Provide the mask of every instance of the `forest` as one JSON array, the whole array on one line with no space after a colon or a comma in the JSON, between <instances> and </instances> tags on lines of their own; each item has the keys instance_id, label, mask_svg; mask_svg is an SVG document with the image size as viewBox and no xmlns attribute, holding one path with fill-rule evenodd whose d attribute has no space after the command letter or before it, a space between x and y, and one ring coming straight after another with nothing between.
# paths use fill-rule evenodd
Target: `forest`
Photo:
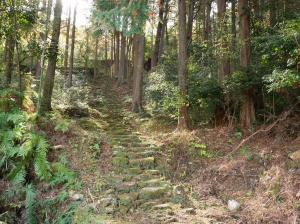
<instances>
[{"instance_id":1,"label":"forest","mask_svg":"<svg viewBox=\"0 0 300 224\"><path fill-rule=\"evenodd\" d=\"M164 224L168 223L195 224L223 223L228 224L300 223L300 1L296 0L0 0L0 224L86 224Z\"/></svg>"}]
</instances>

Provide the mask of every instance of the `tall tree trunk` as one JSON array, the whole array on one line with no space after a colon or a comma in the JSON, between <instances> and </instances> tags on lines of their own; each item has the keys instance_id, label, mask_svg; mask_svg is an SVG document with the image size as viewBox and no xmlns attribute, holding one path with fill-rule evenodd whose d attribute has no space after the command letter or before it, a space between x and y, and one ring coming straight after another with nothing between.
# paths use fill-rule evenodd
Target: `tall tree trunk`
<instances>
[{"instance_id":1,"label":"tall tree trunk","mask_svg":"<svg viewBox=\"0 0 300 224\"><path fill-rule=\"evenodd\" d=\"M236 52L237 33L236 24L236 0L231 0L231 32L231 50L232 52ZM232 60L231 63L230 70L231 68L231 73L235 70L236 64L234 60Z\"/></svg>"},{"instance_id":2,"label":"tall tree trunk","mask_svg":"<svg viewBox=\"0 0 300 224\"><path fill-rule=\"evenodd\" d=\"M5 47L6 47L5 52L5 78L6 76L5 82L5 86L8 87L11 85L13 69L14 51L15 41L14 37L11 33L6 36L6 40Z\"/></svg>"},{"instance_id":3,"label":"tall tree trunk","mask_svg":"<svg viewBox=\"0 0 300 224\"><path fill-rule=\"evenodd\" d=\"M134 60L133 65L134 63L133 79L134 77L133 91L132 110L137 113L142 111L143 110L142 105L143 85L144 62L144 50L145 38L143 34L136 34L134 37Z\"/></svg>"},{"instance_id":4,"label":"tall tree trunk","mask_svg":"<svg viewBox=\"0 0 300 224\"><path fill-rule=\"evenodd\" d=\"M164 1L166 0L159 0L159 12L158 21L157 30L156 34L154 47L152 52L151 63L151 68L154 68L158 63L159 50L161 42L162 32L163 28L164 12Z\"/></svg>"},{"instance_id":5,"label":"tall tree trunk","mask_svg":"<svg viewBox=\"0 0 300 224\"><path fill-rule=\"evenodd\" d=\"M167 30L168 17L169 9L169 0L165 0L165 10L163 23L162 27L163 25L162 31L160 43L159 48L158 59L158 63L160 59L162 54L163 54L164 50L165 41L166 43L167 41L165 39L166 34Z\"/></svg>"},{"instance_id":6,"label":"tall tree trunk","mask_svg":"<svg viewBox=\"0 0 300 224\"><path fill-rule=\"evenodd\" d=\"M121 47L120 52L119 69L118 80L118 84L124 84L125 74L125 69L126 53L126 38L121 32Z\"/></svg>"},{"instance_id":7,"label":"tall tree trunk","mask_svg":"<svg viewBox=\"0 0 300 224\"><path fill-rule=\"evenodd\" d=\"M225 16L226 10L226 0L219 0L217 1L218 15L218 19L219 29L220 33L219 36L221 43L222 48L220 56L219 69L219 80L222 86L224 79L224 77L228 75L230 72L230 61L228 58L228 44L226 38L225 39L226 33L226 20Z\"/></svg>"},{"instance_id":8,"label":"tall tree trunk","mask_svg":"<svg viewBox=\"0 0 300 224\"><path fill-rule=\"evenodd\" d=\"M97 76L98 70L98 55L99 43L99 39L100 38L96 37L95 42L96 43L94 55L94 73L93 77L95 81Z\"/></svg>"},{"instance_id":9,"label":"tall tree trunk","mask_svg":"<svg viewBox=\"0 0 300 224\"><path fill-rule=\"evenodd\" d=\"M179 86L180 96L183 102L179 109L178 126L177 125L178 130L187 129L188 127L188 119L187 98L187 50L186 46L187 46L186 24L186 5L185 0L178 0L178 12L179 10L178 19L178 44L179 48L178 59L178 76Z\"/></svg>"},{"instance_id":10,"label":"tall tree trunk","mask_svg":"<svg viewBox=\"0 0 300 224\"><path fill-rule=\"evenodd\" d=\"M41 33L41 37L40 38L43 44L42 45L42 52L41 56L38 60L37 64L36 75L37 78L40 78L39 99L40 97L41 91L42 85L43 87L44 72L45 56L47 44L48 35L49 31L49 26L52 9L53 0L48 0L47 5L45 0L44 2L43 0L43 11L46 11L46 18L45 25L45 29L44 33Z\"/></svg>"},{"instance_id":11,"label":"tall tree trunk","mask_svg":"<svg viewBox=\"0 0 300 224\"><path fill-rule=\"evenodd\" d=\"M115 50L114 65L114 77L117 78L119 74L119 58L120 42L120 32L116 31L115 32Z\"/></svg>"},{"instance_id":12,"label":"tall tree trunk","mask_svg":"<svg viewBox=\"0 0 300 224\"><path fill-rule=\"evenodd\" d=\"M269 6L270 10L269 8L270 13L269 18L270 27L274 27L276 25L277 21L277 14L276 16L278 4L276 3L278 3L277 0L269 0Z\"/></svg>"},{"instance_id":13,"label":"tall tree trunk","mask_svg":"<svg viewBox=\"0 0 300 224\"><path fill-rule=\"evenodd\" d=\"M75 45L76 25L76 20L77 8L77 4L74 9L73 22L72 31L71 46L70 57L69 74L69 81L68 86L71 87L72 85L73 68L74 64L74 53Z\"/></svg>"},{"instance_id":14,"label":"tall tree trunk","mask_svg":"<svg viewBox=\"0 0 300 224\"><path fill-rule=\"evenodd\" d=\"M212 1L210 0L206 0L206 5L205 20L205 24L204 28L203 39L207 41L207 39L208 41L211 33L211 19L210 15L212 7Z\"/></svg>"},{"instance_id":15,"label":"tall tree trunk","mask_svg":"<svg viewBox=\"0 0 300 224\"><path fill-rule=\"evenodd\" d=\"M194 12L195 4L195 0L189 0L188 14L187 29L187 46L188 44L189 46L192 41L193 23L194 19Z\"/></svg>"},{"instance_id":16,"label":"tall tree trunk","mask_svg":"<svg viewBox=\"0 0 300 224\"><path fill-rule=\"evenodd\" d=\"M51 110L51 104L52 94L54 83L56 64L58 52L58 45L60 33L61 17L62 9L62 5L61 0L56 0L56 3L54 11L54 16L52 32L52 36L48 57L48 65L45 80L43 83L42 90L42 95L40 100L39 109L39 114L43 114Z\"/></svg>"},{"instance_id":17,"label":"tall tree trunk","mask_svg":"<svg viewBox=\"0 0 300 224\"><path fill-rule=\"evenodd\" d=\"M111 55L110 61L111 77L115 76L114 75L114 62L113 64L114 60L114 42L115 44L114 37L114 33L112 33L111 36L111 53L110 51Z\"/></svg>"},{"instance_id":18,"label":"tall tree trunk","mask_svg":"<svg viewBox=\"0 0 300 224\"><path fill-rule=\"evenodd\" d=\"M249 4L248 0L239 0L239 10L240 32L241 47L240 52L240 66L245 70L247 70L250 64L250 25ZM243 91L243 99L242 104L240 110L240 125L242 129L246 133L250 131L252 125L255 120L255 113L254 106L253 91L250 89Z\"/></svg>"},{"instance_id":19,"label":"tall tree trunk","mask_svg":"<svg viewBox=\"0 0 300 224\"><path fill-rule=\"evenodd\" d=\"M88 29L86 29L86 44L85 59L85 67L84 72L86 78L88 75L88 71L89 55L89 39L90 37Z\"/></svg>"},{"instance_id":20,"label":"tall tree trunk","mask_svg":"<svg viewBox=\"0 0 300 224\"><path fill-rule=\"evenodd\" d=\"M69 10L67 22L66 41L65 44L64 61L64 75L65 83L66 83L68 75L68 66L69 50L69 35L70 31L71 15L71 7L69 7Z\"/></svg>"}]
</instances>

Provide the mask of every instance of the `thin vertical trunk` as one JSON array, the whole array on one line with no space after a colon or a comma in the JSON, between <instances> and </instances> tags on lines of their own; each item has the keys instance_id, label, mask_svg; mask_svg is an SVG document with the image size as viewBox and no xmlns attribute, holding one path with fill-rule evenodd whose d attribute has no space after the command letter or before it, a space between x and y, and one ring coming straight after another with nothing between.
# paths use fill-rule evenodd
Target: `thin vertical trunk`
<instances>
[{"instance_id":1,"label":"thin vertical trunk","mask_svg":"<svg viewBox=\"0 0 300 224\"><path fill-rule=\"evenodd\" d=\"M211 19L210 15L212 7L212 2L211 0L207 0L206 5L205 20L205 24L204 28L205 27L203 35L203 39L207 41L207 39L208 41L211 33Z\"/></svg>"},{"instance_id":2,"label":"thin vertical trunk","mask_svg":"<svg viewBox=\"0 0 300 224\"><path fill-rule=\"evenodd\" d=\"M226 10L226 1L224 0L219 0L217 1L218 13L218 18L219 30L220 32L219 37L221 44L222 48L220 56L219 69L218 68L219 74L219 81L221 84L222 86L224 79L224 77L228 75L230 72L230 61L226 55L228 55L229 54L225 51L228 51L228 44L224 37L226 36L226 20L225 16Z\"/></svg>"},{"instance_id":3,"label":"thin vertical trunk","mask_svg":"<svg viewBox=\"0 0 300 224\"><path fill-rule=\"evenodd\" d=\"M69 7L69 10L67 22L66 41L65 44L64 61L64 75L65 81L67 80L67 76L68 76L67 72L68 68L69 48L69 35L70 31L71 15L71 7Z\"/></svg>"},{"instance_id":4,"label":"thin vertical trunk","mask_svg":"<svg viewBox=\"0 0 300 224\"><path fill-rule=\"evenodd\" d=\"M248 0L239 0L239 10L240 32L241 47L240 52L240 66L245 70L247 70L250 64L250 21L249 8L249 4ZM240 125L242 129L246 133L250 131L252 125L255 120L255 114L253 94L251 89L243 91L243 99L242 104L240 110Z\"/></svg>"},{"instance_id":5,"label":"thin vertical trunk","mask_svg":"<svg viewBox=\"0 0 300 224\"><path fill-rule=\"evenodd\" d=\"M161 42L162 32L163 28L164 12L164 1L166 0L159 0L159 12L158 21L157 30L154 47L152 52L151 63L151 68L154 68L158 63L159 50Z\"/></svg>"},{"instance_id":6,"label":"thin vertical trunk","mask_svg":"<svg viewBox=\"0 0 300 224\"><path fill-rule=\"evenodd\" d=\"M70 59L69 72L68 76L69 74L69 78L68 82L69 80L68 86L71 87L72 85L73 68L74 64L74 53L75 45L76 25L76 20L77 8L77 4L74 9L73 22L72 31L71 44Z\"/></svg>"},{"instance_id":7,"label":"thin vertical trunk","mask_svg":"<svg viewBox=\"0 0 300 224\"><path fill-rule=\"evenodd\" d=\"M187 45L190 45L192 41L193 22L194 20L194 14L195 0L189 0L188 14L187 29Z\"/></svg>"},{"instance_id":8,"label":"thin vertical trunk","mask_svg":"<svg viewBox=\"0 0 300 224\"><path fill-rule=\"evenodd\" d=\"M145 38L143 34L136 34L134 37L134 64L133 79L134 77L133 91L132 110L137 113L142 111L143 110L142 105L143 85L143 81L144 63L144 50Z\"/></svg>"},{"instance_id":9,"label":"thin vertical trunk","mask_svg":"<svg viewBox=\"0 0 300 224\"><path fill-rule=\"evenodd\" d=\"M89 54L89 32L87 28L86 30L86 44L85 59L85 67L84 72L86 77L88 74L88 70Z\"/></svg>"},{"instance_id":10,"label":"thin vertical trunk","mask_svg":"<svg viewBox=\"0 0 300 224\"><path fill-rule=\"evenodd\" d=\"M119 74L119 58L120 42L120 32L116 31L115 32L115 51L114 66L114 77L117 78Z\"/></svg>"},{"instance_id":11,"label":"thin vertical trunk","mask_svg":"<svg viewBox=\"0 0 300 224\"><path fill-rule=\"evenodd\" d=\"M5 46L6 46L5 59L5 75L6 79L5 82L5 86L8 87L11 85L13 69L14 50L15 42L14 36L12 34L8 34L6 37L6 41Z\"/></svg>"},{"instance_id":12,"label":"thin vertical trunk","mask_svg":"<svg viewBox=\"0 0 300 224\"><path fill-rule=\"evenodd\" d=\"M187 47L186 49L187 44L186 25L186 5L185 0L178 0L178 8L179 12L178 19L178 44L179 48L178 59L178 76L179 86L180 96L182 100L182 104L179 109L178 126L177 125L178 130L187 129L188 127L188 119L187 98Z\"/></svg>"},{"instance_id":13,"label":"thin vertical trunk","mask_svg":"<svg viewBox=\"0 0 300 224\"><path fill-rule=\"evenodd\" d=\"M110 54L111 52L110 58L111 56L110 61L111 77L113 77L114 73L113 75L114 71L114 65L113 67L114 63L113 65L114 57L114 33L112 33L111 36L111 50Z\"/></svg>"},{"instance_id":14,"label":"thin vertical trunk","mask_svg":"<svg viewBox=\"0 0 300 224\"><path fill-rule=\"evenodd\" d=\"M99 43L99 39L97 36L95 42L96 43L94 55L94 73L93 77L95 81L97 76L98 70L98 53Z\"/></svg>"},{"instance_id":15,"label":"thin vertical trunk","mask_svg":"<svg viewBox=\"0 0 300 224\"><path fill-rule=\"evenodd\" d=\"M41 34L42 48L42 53L40 58L37 63L36 77L39 78L40 78L40 82L39 95L41 94L41 88L43 84L44 72L45 56L46 52L47 42L49 30L49 25L52 9L53 0L48 0L47 5L46 7L46 1L43 1L43 8L45 9L46 13L45 32Z\"/></svg>"},{"instance_id":16,"label":"thin vertical trunk","mask_svg":"<svg viewBox=\"0 0 300 224\"><path fill-rule=\"evenodd\" d=\"M120 54L119 67L118 80L118 84L122 84L124 83L125 75L125 64L126 58L125 60L126 56L126 38L123 34L122 32L121 34L121 45Z\"/></svg>"},{"instance_id":17,"label":"thin vertical trunk","mask_svg":"<svg viewBox=\"0 0 300 224\"><path fill-rule=\"evenodd\" d=\"M269 4L270 12L269 19L270 27L274 27L276 25L277 21L277 14L276 16L277 10L277 0L269 0Z\"/></svg>"},{"instance_id":18,"label":"thin vertical trunk","mask_svg":"<svg viewBox=\"0 0 300 224\"><path fill-rule=\"evenodd\" d=\"M43 84L42 89L42 93L39 106L39 114L43 114L51 110L51 101L54 82L56 65L57 58L58 52L58 45L60 33L61 17L62 9L62 5L61 0L56 0L56 3L54 11L54 16L52 32L52 37L49 50L48 59L48 65L44 83Z\"/></svg>"},{"instance_id":19,"label":"thin vertical trunk","mask_svg":"<svg viewBox=\"0 0 300 224\"><path fill-rule=\"evenodd\" d=\"M160 59L162 54L163 54L165 45L165 41L166 43L167 41L165 37L167 33L168 13L169 15L169 0L165 0L165 4L164 9L165 9L164 16L162 32L161 39L159 47L158 62L159 60Z\"/></svg>"},{"instance_id":20,"label":"thin vertical trunk","mask_svg":"<svg viewBox=\"0 0 300 224\"><path fill-rule=\"evenodd\" d=\"M231 0L231 51L235 53L236 51L237 34L236 21L236 0ZM231 71L230 70L231 74L235 69L236 65L234 60L232 60L231 63L230 67Z\"/></svg>"},{"instance_id":21,"label":"thin vertical trunk","mask_svg":"<svg viewBox=\"0 0 300 224\"><path fill-rule=\"evenodd\" d=\"M107 34L105 34L105 63L107 63L108 57L108 45Z\"/></svg>"}]
</instances>

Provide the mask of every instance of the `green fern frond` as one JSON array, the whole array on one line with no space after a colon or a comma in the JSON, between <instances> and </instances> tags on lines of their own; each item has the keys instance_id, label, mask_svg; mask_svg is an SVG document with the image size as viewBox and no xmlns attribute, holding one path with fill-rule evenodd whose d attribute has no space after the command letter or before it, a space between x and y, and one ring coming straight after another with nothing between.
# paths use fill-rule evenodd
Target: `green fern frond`
<instances>
[{"instance_id":1,"label":"green fern frond","mask_svg":"<svg viewBox=\"0 0 300 224\"><path fill-rule=\"evenodd\" d=\"M20 184L25 182L25 174L26 174L24 165L21 163L18 164L12 169L8 175L8 178L15 184Z\"/></svg>"},{"instance_id":2,"label":"green fern frond","mask_svg":"<svg viewBox=\"0 0 300 224\"><path fill-rule=\"evenodd\" d=\"M35 224L36 223L35 214L36 195L36 193L31 184L25 186L26 200L26 206L25 204L26 211L26 223L33 224Z\"/></svg>"},{"instance_id":3,"label":"green fern frond","mask_svg":"<svg viewBox=\"0 0 300 224\"><path fill-rule=\"evenodd\" d=\"M50 178L50 166L48 161L47 158L48 145L46 141L43 137L37 135L35 136L35 140L36 146L35 144L36 150L34 161L34 166L35 172L38 177L43 180L46 180Z\"/></svg>"}]
</instances>

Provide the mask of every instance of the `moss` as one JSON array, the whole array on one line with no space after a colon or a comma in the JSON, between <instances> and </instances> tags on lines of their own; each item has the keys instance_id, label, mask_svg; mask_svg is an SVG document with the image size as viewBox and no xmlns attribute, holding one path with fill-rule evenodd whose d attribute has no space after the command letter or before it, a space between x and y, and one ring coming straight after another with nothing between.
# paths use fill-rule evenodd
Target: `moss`
<instances>
[{"instance_id":1,"label":"moss","mask_svg":"<svg viewBox=\"0 0 300 224\"><path fill-rule=\"evenodd\" d=\"M146 200L158 199L166 195L169 189L165 186L161 187L145 187L141 189L140 194L140 198Z\"/></svg>"}]
</instances>

